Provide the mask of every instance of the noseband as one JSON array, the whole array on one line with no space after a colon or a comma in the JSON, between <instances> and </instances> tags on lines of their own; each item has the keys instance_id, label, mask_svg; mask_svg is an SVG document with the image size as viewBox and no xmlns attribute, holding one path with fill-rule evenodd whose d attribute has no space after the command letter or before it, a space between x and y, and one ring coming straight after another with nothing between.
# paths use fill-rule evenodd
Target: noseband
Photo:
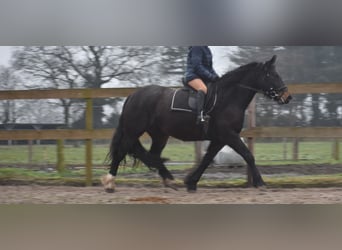
<instances>
[{"instance_id":1,"label":"noseband","mask_svg":"<svg viewBox=\"0 0 342 250\"><path fill-rule=\"evenodd\" d=\"M288 89L286 86L284 86L278 89L275 89L271 87L269 90L264 90L255 88L242 84L238 84L238 86L243 88L251 90L255 92L264 94L266 96L271 99L280 103L287 103L289 100L289 95L286 94Z\"/></svg>"},{"instance_id":2,"label":"noseband","mask_svg":"<svg viewBox=\"0 0 342 250\"><path fill-rule=\"evenodd\" d=\"M282 96L284 92L288 91L287 90L287 87L285 86L282 87L278 89L276 89L270 88L269 90L265 91L264 92L265 95L273 100L274 100Z\"/></svg>"}]
</instances>

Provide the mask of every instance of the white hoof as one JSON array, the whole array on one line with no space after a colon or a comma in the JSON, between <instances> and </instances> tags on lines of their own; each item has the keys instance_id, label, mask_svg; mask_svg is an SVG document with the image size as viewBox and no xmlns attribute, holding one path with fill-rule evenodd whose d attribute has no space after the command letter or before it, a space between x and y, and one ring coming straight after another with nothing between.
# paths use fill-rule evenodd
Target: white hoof
<instances>
[{"instance_id":1,"label":"white hoof","mask_svg":"<svg viewBox=\"0 0 342 250\"><path fill-rule=\"evenodd\" d=\"M110 193L114 192L115 189L114 176L108 173L108 174L101 177L101 182L104 187L106 192Z\"/></svg>"}]
</instances>

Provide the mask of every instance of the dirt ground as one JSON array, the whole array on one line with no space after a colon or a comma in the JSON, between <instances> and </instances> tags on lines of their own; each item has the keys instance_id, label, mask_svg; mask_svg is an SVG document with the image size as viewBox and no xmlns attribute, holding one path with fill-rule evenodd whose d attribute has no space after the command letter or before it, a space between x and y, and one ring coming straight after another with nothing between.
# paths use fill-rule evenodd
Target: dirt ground
<instances>
[{"instance_id":1,"label":"dirt ground","mask_svg":"<svg viewBox=\"0 0 342 250\"><path fill-rule=\"evenodd\" d=\"M162 187L132 186L117 185L115 193L105 193L102 187L43 186L37 185L0 185L0 204L342 204L342 188L338 187L320 188L296 188L292 189L286 188L267 188L263 189L247 188L209 188L199 187L197 193L191 194L183 187L176 191ZM276 166L268 167L259 166L259 169L263 176L292 175L312 175L342 173L342 165L320 165L300 166L296 165L290 166L286 166ZM228 168L226 167L209 167L202 178L205 179L226 179L246 176L246 167L240 167ZM145 174L129 174L124 176L124 178L131 178L155 176L155 173L150 173ZM186 173L183 171L174 171L170 168L176 179L183 179Z\"/></svg>"},{"instance_id":2,"label":"dirt ground","mask_svg":"<svg viewBox=\"0 0 342 250\"><path fill-rule=\"evenodd\" d=\"M176 191L164 188L142 187L126 187L122 186L118 187L114 193L105 193L102 187L81 187L59 186L43 186L33 185L31 186L0 186L0 204L342 204L342 188L319 188L297 189L270 189L236 188L222 189L214 188L199 188L197 193L191 194L184 189Z\"/></svg>"}]
</instances>

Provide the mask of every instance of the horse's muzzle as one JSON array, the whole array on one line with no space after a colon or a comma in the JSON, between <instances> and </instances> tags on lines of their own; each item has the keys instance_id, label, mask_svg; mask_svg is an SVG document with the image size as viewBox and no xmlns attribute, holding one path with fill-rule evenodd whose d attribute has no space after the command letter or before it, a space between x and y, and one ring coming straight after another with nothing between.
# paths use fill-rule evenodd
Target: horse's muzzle
<instances>
[{"instance_id":1,"label":"horse's muzzle","mask_svg":"<svg viewBox=\"0 0 342 250\"><path fill-rule=\"evenodd\" d=\"M292 97L290 93L289 93L287 88L285 89L280 93L279 94L276 99L276 101L280 104L288 104L292 99Z\"/></svg>"},{"instance_id":2,"label":"horse's muzzle","mask_svg":"<svg viewBox=\"0 0 342 250\"><path fill-rule=\"evenodd\" d=\"M265 95L271 99L275 101L279 104L288 104L292 98L292 97L288 91L288 88L285 86L279 89L274 89L272 88L267 91L264 92Z\"/></svg>"}]
</instances>

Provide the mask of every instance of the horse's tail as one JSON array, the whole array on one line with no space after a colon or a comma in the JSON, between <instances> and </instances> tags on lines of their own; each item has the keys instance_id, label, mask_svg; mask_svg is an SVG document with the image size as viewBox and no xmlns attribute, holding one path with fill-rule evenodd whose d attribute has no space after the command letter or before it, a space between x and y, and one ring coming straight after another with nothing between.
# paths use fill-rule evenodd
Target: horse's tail
<instances>
[{"instance_id":1,"label":"horse's tail","mask_svg":"<svg viewBox=\"0 0 342 250\"><path fill-rule=\"evenodd\" d=\"M127 98L123 106L123 110L121 115L119 119L118 126L112 138L109 151L105 159L106 164L107 163L110 161L112 163L114 159L120 158L119 157L120 155L128 153L123 152L122 147L123 139L124 135L123 126L123 121L125 106L127 102L128 98Z\"/></svg>"}]
</instances>

